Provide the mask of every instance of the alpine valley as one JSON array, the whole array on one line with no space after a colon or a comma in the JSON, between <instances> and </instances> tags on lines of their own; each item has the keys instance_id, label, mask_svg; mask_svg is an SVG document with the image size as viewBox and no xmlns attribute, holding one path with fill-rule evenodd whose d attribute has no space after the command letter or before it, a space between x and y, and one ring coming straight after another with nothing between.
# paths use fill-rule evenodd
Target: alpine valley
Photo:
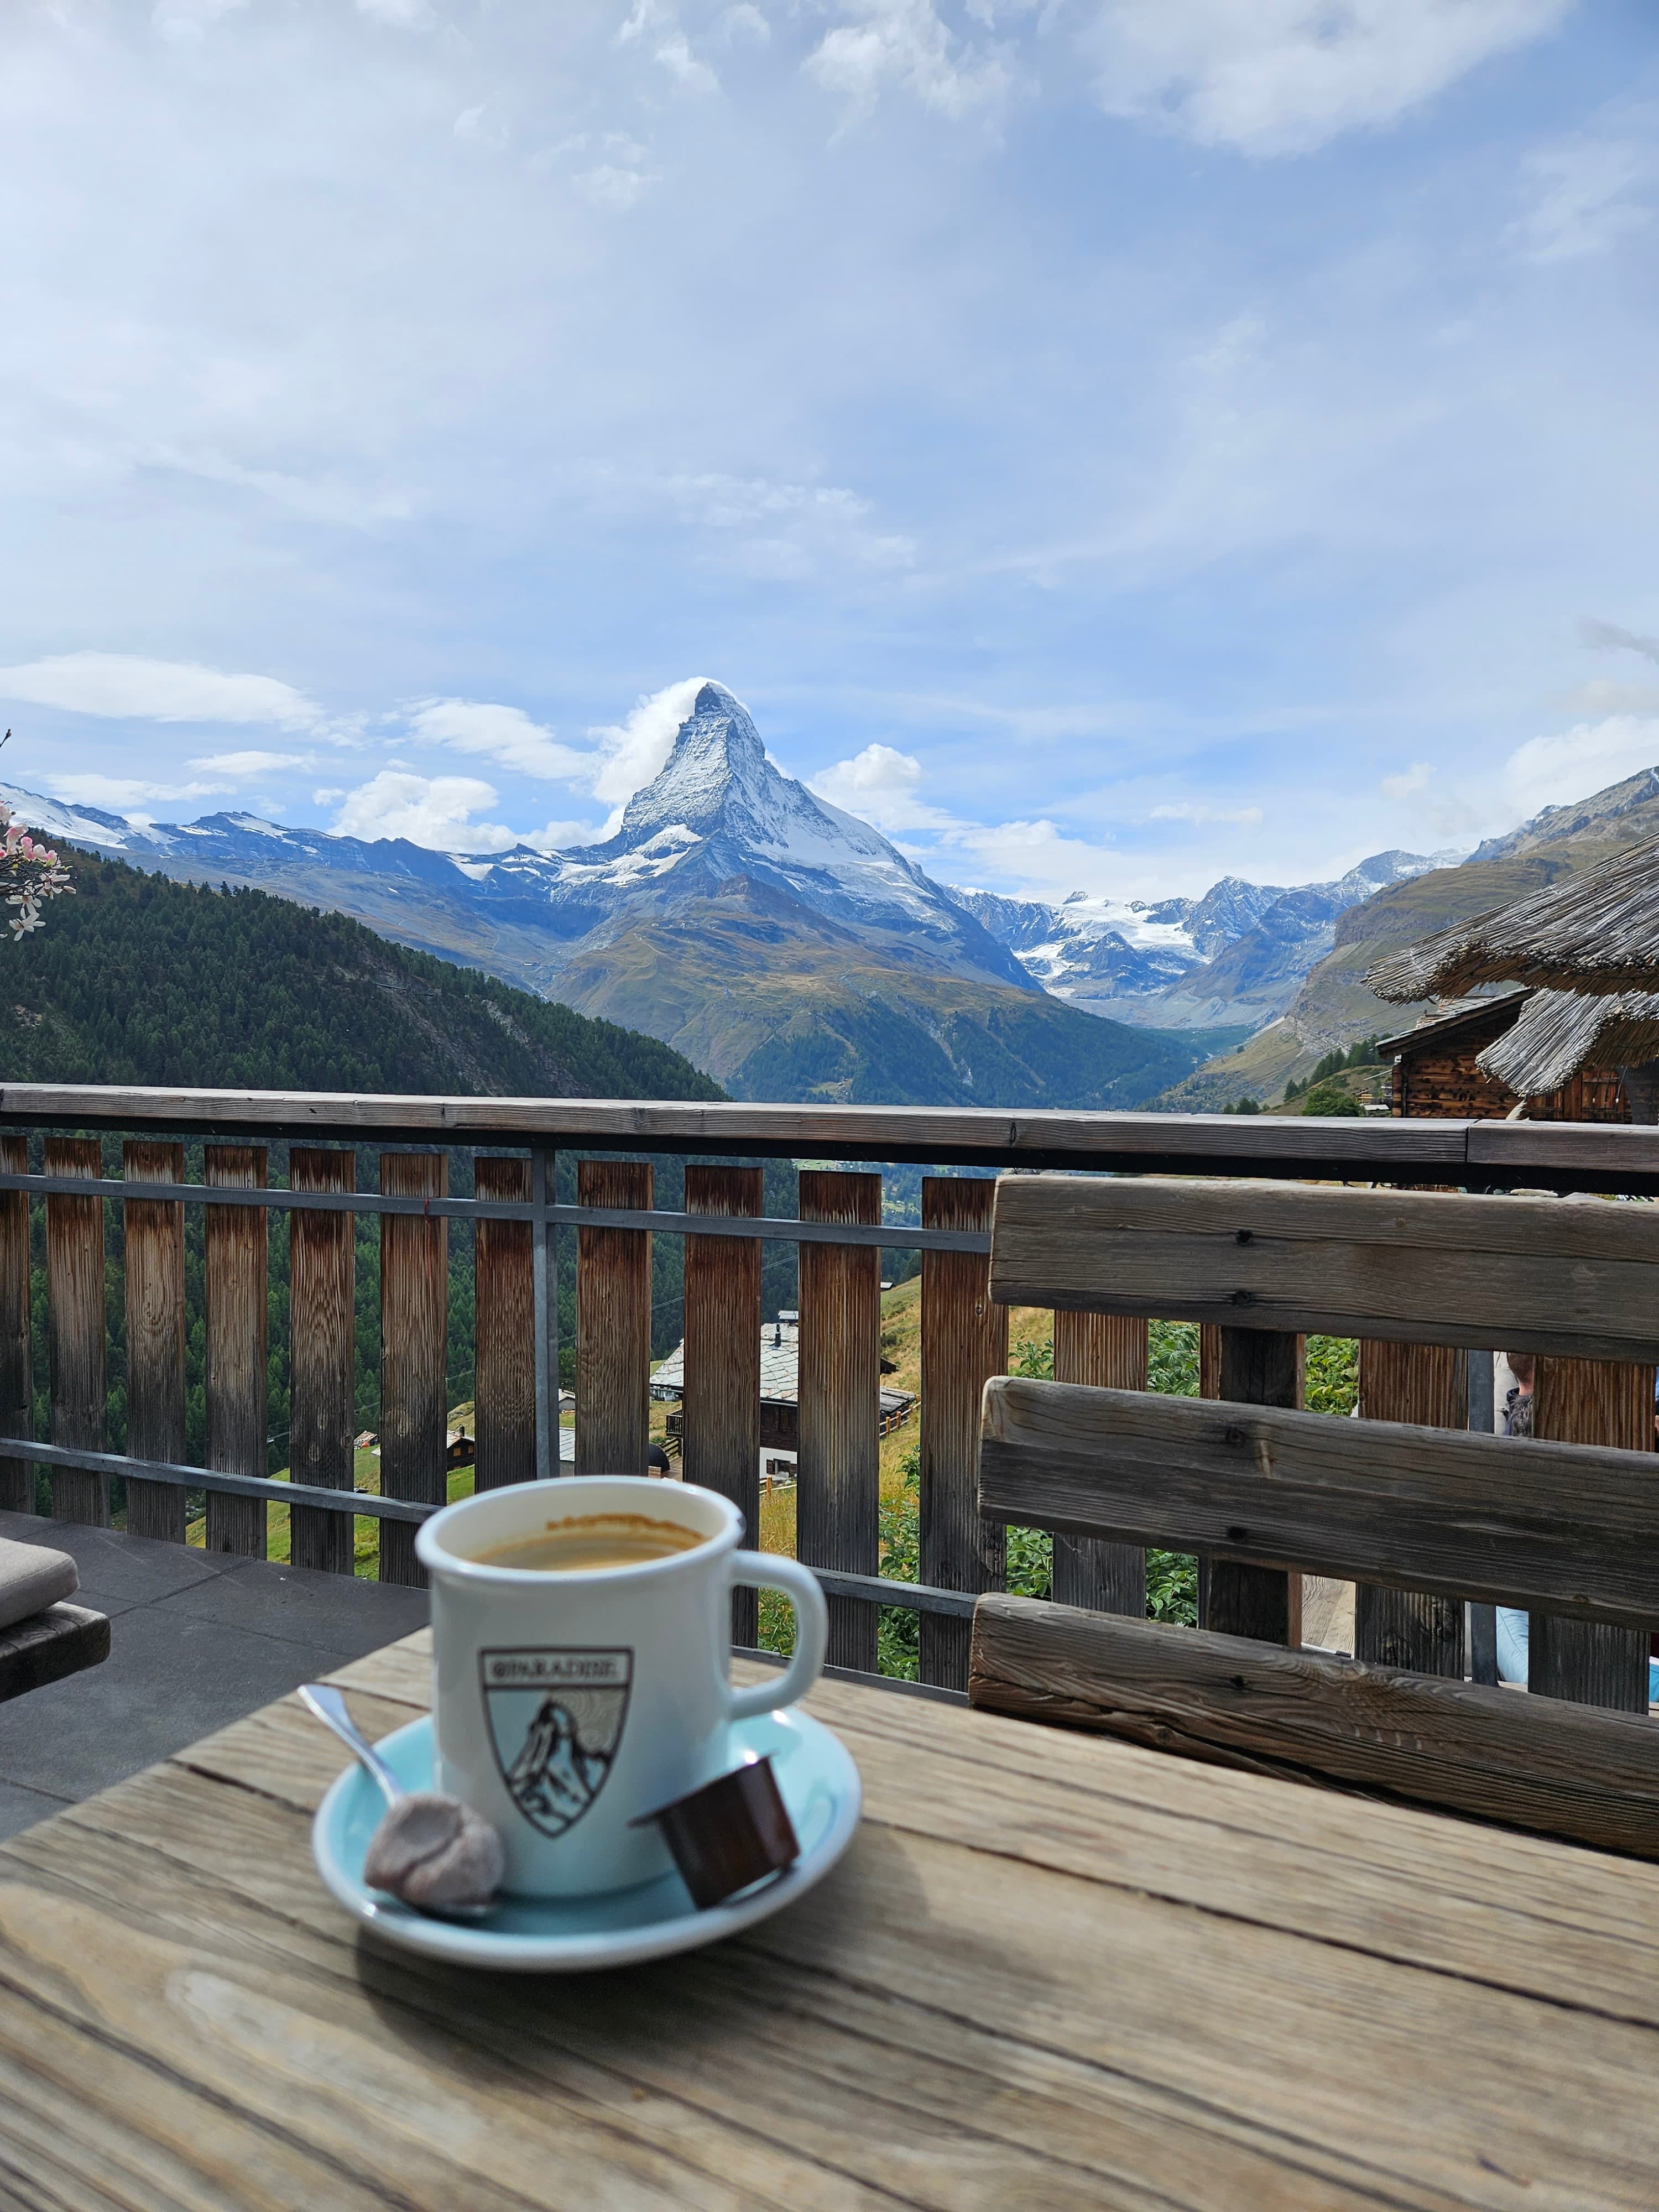
<instances>
[{"instance_id":1,"label":"alpine valley","mask_svg":"<svg viewBox=\"0 0 1659 2212\"><path fill-rule=\"evenodd\" d=\"M367 841L223 812L186 824L151 824L0 787L26 821L49 837L189 883L256 887L300 904L352 915L381 935L667 1042L738 1098L1127 1109L1146 1104L1210 1105L1269 1092L1331 1047L1399 1022L1348 975L1362 945L1368 965L1404 927L1413 935L1493 900L1485 878L1494 862L1527 877L1566 856L1563 834L1528 827L1474 856L1382 853L1328 882L1289 888L1224 878L1201 897L1133 904L1079 893L1057 906L940 885L872 828L789 779L768 757L751 717L727 690L702 684L659 775L635 794L608 841L556 854L524 846L487 856L434 851L402 840ZM1547 864L1527 843L1535 831L1555 848ZM1622 830L1627 803L1597 830Z\"/></svg>"}]
</instances>

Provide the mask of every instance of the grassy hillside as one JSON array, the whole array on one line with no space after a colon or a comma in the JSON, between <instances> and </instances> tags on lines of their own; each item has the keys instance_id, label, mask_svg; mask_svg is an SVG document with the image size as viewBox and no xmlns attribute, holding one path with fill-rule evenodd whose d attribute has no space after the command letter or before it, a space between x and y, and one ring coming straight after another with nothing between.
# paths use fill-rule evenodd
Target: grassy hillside
<instances>
[{"instance_id":1,"label":"grassy hillside","mask_svg":"<svg viewBox=\"0 0 1659 2212\"><path fill-rule=\"evenodd\" d=\"M3 1079L366 1091L719 1099L720 1086L657 1040L543 1000L488 976L389 943L357 922L250 890L211 890L76 854L70 862L76 896L56 902L42 932L0 951L0 986L11 1012L0 1054Z\"/></svg>"},{"instance_id":2,"label":"grassy hillside","mask_svg":"<svg viewBox=\"0 0 1659 2212\"><path fill-rule=\"evenodd\" d=\"M787 919L757 915L738 900L712 900L674 920L636 925L565 968L559 986L580 1008L639 1024L712 1071L732 1095L757 1101L1125 1109L1140 1105L1183 1075L1212 1048L1210 1038L1192 1031L1161 1031L1097 1018L1042 994L884 960L854 937L817 920L811 930Z\"/></svg>"}]
</instances>

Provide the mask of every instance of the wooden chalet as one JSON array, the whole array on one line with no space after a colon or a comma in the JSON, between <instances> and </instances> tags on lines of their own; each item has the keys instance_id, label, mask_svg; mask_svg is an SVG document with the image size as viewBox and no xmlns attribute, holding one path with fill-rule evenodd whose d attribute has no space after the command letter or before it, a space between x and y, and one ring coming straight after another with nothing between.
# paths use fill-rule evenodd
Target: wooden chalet
<instances>
[{"instance_id":1,"label":"wooden chalet","mask_svg":"<svg viewBox=\"0 0 1659 2212\"><path fill-rule=\"evenodd\" d=\"M795 1454L799 1447L799 1328L794 1319L781 1317L779 1321L765 1324L762 1331L760 1367L760 1443L762 1450ZM678 1401L684 1397L685 1384L684 1340L653 1371L649 1386L651 1395L659 1401ZM908 1421L916 1401L914 1395L882 1382L878 1395L878 1431L883 1437ZM670 1453L677 1451L684 1419L678 1411L670 1411L665 1424Z\"/></svg>"},{"instance_id":2,"label":"wooden chalet","mask_svg":"<svg viewBox=\"0 0 1659 2212\"><path fill-rule=\"evenodd\" d=\"M1553 1089L1526 1098L1480 1062L1513 1028L1536 993L1523 988L1498 996L1465 999L1444 1007L1409 1031L1377 1040L1378 1056L1393 1062L1391 1109L1395 1115L1419 1118L1497 1119L1520 1118L1539 1121L1627 1123L1632 1118L1620 1075L1615 1067L1590 1064L1581 1066Z\"/></svg>"}]
</instances>

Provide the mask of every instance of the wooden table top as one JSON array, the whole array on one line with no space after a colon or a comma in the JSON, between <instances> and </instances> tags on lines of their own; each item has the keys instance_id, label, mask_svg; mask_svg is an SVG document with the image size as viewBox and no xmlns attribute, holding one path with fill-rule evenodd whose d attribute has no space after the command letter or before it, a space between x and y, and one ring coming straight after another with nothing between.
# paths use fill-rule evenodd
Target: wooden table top
<instances>
[{"instance_id":1,"label":"wooden table top","mask_svg":"<svg viewBox=\"0 0 1659 2212\"><path fill-rule=\"evenodd\" d=\"M810 1704L850 1745L866 1781L866 1820L845 1862L815 1893L744 1936L695 1954L605 1976L524 1978L467 1973L375 1950L332 1904L311 1869L307 1822L340 1760L333 1742L288 1698L0 1848L0 2206L353 2212L387 2207L825 2212L907 2205L969 2212L1106 2207L1650 2208L1659 2197L1659 1869L859 1686L822 1684ZM371 1735L387 1732L428 1702L424 1635L374 1655L337 1675Z\"/></svg>"}]
</instances>

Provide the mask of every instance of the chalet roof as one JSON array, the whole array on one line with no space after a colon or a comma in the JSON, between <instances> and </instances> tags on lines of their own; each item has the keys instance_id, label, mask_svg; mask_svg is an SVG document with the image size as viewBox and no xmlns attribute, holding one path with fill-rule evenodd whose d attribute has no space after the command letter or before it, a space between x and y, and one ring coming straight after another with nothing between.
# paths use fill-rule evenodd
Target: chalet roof
<instances>
[{"instance_id":1,"label":"chalet roof","mask_svg":"<svg viewBox=\"0 0 1659 2212\"><path fill-rule=\"evenodd\" d=\"M1477 1066L1522 1097L1533 1097L1558 1090L1586 1066L1631 1068L1659 1056L1659 994L1650 993L1599 994L1543 989L1532 994L1514 1025L1477 1055Z\"/></svg>"},{"instance_id":2,"label":"chalet roof","mask_svg":"<svg viewBox=\"0 0 1659 2212\"><path fill-rule=\"evenodd\" d=\"M760 1393L763 1401L786 1404L799 1402L799 1335L793 1328L768 1323L762 1329ZM650 1390L653 1398L677 1399L683 1395L684 1386L684 1344L683 1339L651 1376ZM914 1395L882 1384L880 1400L883 1414L891 1414L915 1402Z\"/></svg>"},{"instance_id":3,"label":"chalet roof","mask_svg":"<svg viewBox=\"0 0 1659 2212\"><path fill-rule=\"evenodd\" d=\"M1488 1035L1495 1028L1507 1028L1531 994L1522 989L1498 994L1461 999L1443 1006L1408 1030L1376 1040L1376 1051L1381 1058L1409 1057L1421 1051L1459 1045Z\"/></svg>"},{"instance_id":4,"label":"chalet roof","mask_svg":"<svg viewBox=\"0 0 1659 2212\"><path fill-rule=\"evenodd\" d=\"M1509 981L1553 990L1594 994L1659 992L1659 841L1652 839L1590 870L1436 934L1374 965L1363 980L1380 997L1401 1003L1469 988L1484 981Z\"/></svg>"},{"instance_id":5,"label":"chalet roof","mask_svg":"<svg viewBox=\"0 0 1659 2212\"><path fill-rule=\"evenodd\" d=\"M794 1402L798 1395L799 1339L794 1328L768 1323L762 1328L760 1395L763 1401ZM679 1398L684 1389L684 1339L651 1375L650 1389L653 1398Z\"/></svg>"}]
</instances>

